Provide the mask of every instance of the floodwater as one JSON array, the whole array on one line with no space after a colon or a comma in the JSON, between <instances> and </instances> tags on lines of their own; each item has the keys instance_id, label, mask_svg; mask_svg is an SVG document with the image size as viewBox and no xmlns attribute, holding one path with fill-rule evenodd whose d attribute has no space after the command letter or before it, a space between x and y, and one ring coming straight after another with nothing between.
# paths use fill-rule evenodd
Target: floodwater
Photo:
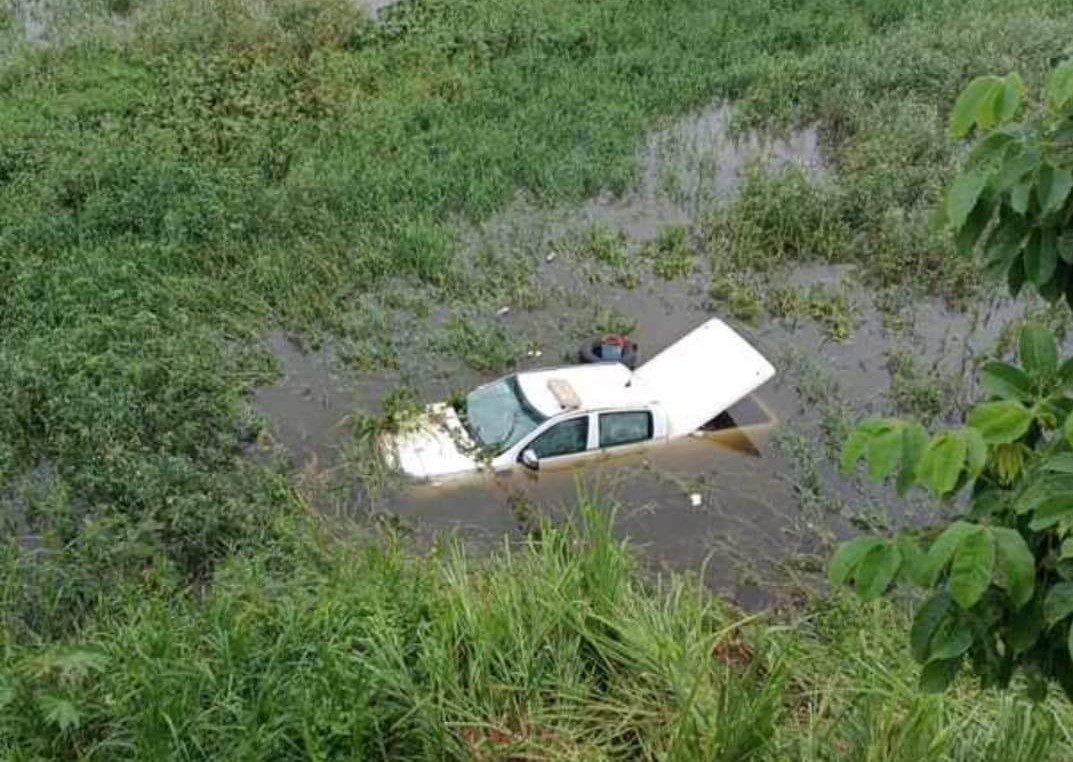
<instances>
[{"instance_id":1,"label":"floodwater","mask_svg":"<svg viewBox=\"0 0 1073 762\"><path fill-rule=\"evenodd\" d=\"M270 416L272 427L272 440L259 442L260 451L285 453L304 468L329 465L335 461L334 451L346 433L351 414L360 401L374 408L389 388L390 379L378 377L374 383L361 387L342 376L342 365L329 348L309 353L303 349L299 342L281 331L274 331L268 337L267 346L280 364L281 376L275 384L258 388L254 395L254 407Z\"/></svg>"},{"instance_id":2,"label":"floodwater","mask_svg":"<svg viewBox=\"0 0 1073 762\"><path fill-rule=\"evenodd\" d=\"M975 358L994 351L1004 329L1027 309L998 297L966 313L910 294L879 309L878 295L858 281L851 266L822 264L790 267L771 280L851 294L856 318L852 338L835 342L813 321L768 320L756 326L735 324L778 368L777 377L729 414L741 425L577 468L535 474L526 470L443 485L390 485L374 496L351 489L318 493L318 507L334 521L360 519L371 513L386 515L426 545L445 533L459 534L477 549L526 536L540 516L561 517L576 509L579 493L616 507L618 530L638 547L647 567L697 571L717 591L749 607L786 601L815 582L831 544L861 525L920 523L934 518L936 508L926 501L896 501L890 490L841 474L835 466L838 433L828 431L834 420L893 413L891 353L908 352L925 371L953 380L948 415L957 418L960 404L971 398ZM704 255L690 278L668 281L646 276L636 289L598 281L561 248L563 238L596 222L623 232L633 252L668 224L683 225L695 236L701 210L733 196L743 171L755 160L775 166L796 165L819 182L828 174L814 126L777 136L730 133L731 111L717 104L653 134L639 147L639 187L621 198L597 197L577 206L547 210L520 199L486 224L463 233L467 250L507 251L528 263L533 285L548 294L540 308L490 311L483 320L524 338L540 351L518 362L520 368L553 364L577 351L577 326L593 326L595 315L611 312L635 324L631 336L640 343L642 362L711 316ZM373 412L401 377L349 370L330 348L307 353L279 332L267 340L282 369L281 382L257 391L254 406L271 421L276 451L288 454L301 473L318 472L345 483L356 478L341 454L353 432L347 423L354 411ZM450 388L467 389L490 377L443 362L437 372L406 376L426 403L444 398ZM416 326L435 330L453 308L441 305L440 312ZM757 424L757 399L773 420Z\"/></svg>"},{"instance_id":3,"label":"floodwater","mask_svg":"<svg viewBox=\"0 0 1073 762\"><path fill-rule=\"evenodd\" d=\"M545 208L533 204L520 195L511 206L478 228L469 231L468 244L472 249L484 244L515 248L539 241L554 251L554 243L570 232L596 223L622 231L634 246L656 238L665 227L674 225L695 229L704 210L721 200L732 199L750 165L757 163L776 169L794 166L818 181L827 176L827 167L820 148L819 131L815 124L776 135L756 130L737 132L732 129L733 111L727 104L718 102L650 134L638 148L636 159L639 179L636 188L621 196L603 193L575 206Z\"/></svg>"},{"instance_id":4,"label":"floodwater","mask_svg":"<svg viewBox=\"0 0 1073 762\"><path fill-rule=\"evenodd\" d=\"M580 500L596 500L616 507L616 528L642 551L642 557L652 569L704 570L707 583L742 602L757 603L764 597L759 581L771 582L770 568L785 559L784 531L791 529L784 506L793 502L792 488L781 475L780 456L770 442L774 420L715 432L701 432L691 437L579 467L534 472L521 468L504 475L478 477L456 483L416 486L404 492L392 507L395 515L418 529L424 538L459 530L472 542L488 547L502 541L503 536L519 538L536 527L540 516L562 518L572 514ZM746 423L757 402L751 398L730 412Z\"/></svg>"},{"instance_id":5,"label":"floodwater","mask_svg":"<svg viewBox=\"0 0 1073 762\"><path fill-rule=\"evenodd\" d=\"M41 460L23 474L5 483L0 485L0 536L15 538L22 550L43 550L43 545L40 535L33 529L31 518L33 511L32 505L38 501L47 499L47 495L55 487L57 476L55 468L49 460Z\"/></svg>"},{"instance_id":6,"label":"floodwater","mask_svg":"<svg viewBox=\"0 0 1073 762\"><path fill-rule=\"evenodd\" d=\"M382 10L396 3L398 0L355 0L355 4L365 9L374 17L378 16Z\"/></svg>"},{"instance_id":7,"label":"floodwater","mask_svg":"<svg viewBox=\"0 0 1073 762\"><path fill-rule=\"evenodd\" d=\"M839 474L822 440L823 403L803 389L808 372L819 372L826 391L859 416L890 412L887 396L891 381L886 358L899 341L961 379L971 375L971 358L990 349L1016 310L1000 299L968 315L929 300L917 301L911 309L912 327L894 334L875 309L862 315L851 341L834 343L814 324L788 325L774 320L755 329L739 326L776 365L780 375L729 413L739 426L712 432L579 468L533 473L527 470L436 485L389 487L373 501L355 499L355 491L319 492L322 513L345 524L373 512L389 516L426 547L444 534L459 534L475 549L496 546L505 537L520 541L541 516L562 517L575 508L580 493L616 507L618 530L635 544L649 568L701 571L710 587L745 606L758 607L788 600L818 579L821 560L832 544L878 510L893 524L933 519L930 505L894 501L889 490ZM270 417L279 442L305 474L318 470L344 480L351 477L339 457L353 410L374 410L394 382L387 377L349 378L329 351L305 353L281 334L272 334L270 346L282 363L283 381L257 391L256 407ZM637 321L642 361L710 315L694 301L674 298L668 291L689 291L684 283L638 290L623 308ZM791 431L800 436L815 456L821 509L803 499L802 468L780 437ZM852 275L842 267L795 271L791 277L837 282ZM442 397L442 390L420 390L426 403Z\"/></svg>"},{"instance_id":8,"label":"floodwater","mask_svg":"<svg viewBox=\"0 0 1073 762\"><path fill-rule=\"evenodd\" d=\"M24 39L31 43L41 43L47 40L49 27L56 12L53 4L42 0L12 0L11 11L16 23L21 26Z\"/></svg>"}]
</instances>

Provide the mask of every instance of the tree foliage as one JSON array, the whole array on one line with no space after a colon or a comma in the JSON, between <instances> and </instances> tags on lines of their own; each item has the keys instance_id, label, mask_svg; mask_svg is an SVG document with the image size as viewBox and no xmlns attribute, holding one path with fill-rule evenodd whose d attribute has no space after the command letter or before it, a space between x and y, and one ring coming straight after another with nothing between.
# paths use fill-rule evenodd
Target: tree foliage
<instances>
[{"instance_id":1,"label":"tree foliage","mask_svg":"<svg viewBox=\"0 0 1073 762\"><path fill-rule=\"evenodd\" d=\"M1051 677L1073 696L1073 460L1073 358L1058 365L1055 337L1041 326L1029 325L1021 332L1018 365L992 361L982 368L982 384L990 396L970 410L965 427L929 433L916 423L889 418L862 422L845 442L843 467L851 470L864 461L871 477L894 479L900 493L919 485L945 501L966 496L966 515L938 531L909 533L893 538L861 536L843 545L831 560L830 577L834 584L850 583L863 598L876 598L901 581L927 589L929 596L917 612L910 635L911 653L924 667L921 684L928 689L944 689L967 661L986 685L1006 686L1018 668L1033 676L1037 690Z\"/></svg>"},{"instance_id":2,"label":"tree foliage","mask_svg":"<svg viewBox=\"0 0 1073 762\"><path fill-rule=\"evenodd\" d=\"M994 360L981 366L979 382L986 397L970 410L962 427L928 432L919 423L896 419L865 420L845 442L842 468L853 471L862 461L872 479L893 480L899 495L917 486L945 501L964 506L963 516L943 528L903 533L894 537L861 536L839 547L828 573L833 584L850 584L865 599L881 596L901 583L924 589L926 597L918 608L909 635L911 655L922 665L920 684L925 690L944 690L967 665L985 686L1006 687L1018 670L1026 676L1031 696L1041 699L1054 681L1073 699L1073 358L1061 360L1055 335L1040 325L1028 325L1020 331L1017 364ZM1013 296L1028 284L1050 303L1064 297L1073 308L1073 60L1053 69L1038 105L1026 105L1026 86L1019 75L981 77L970 83L956 102L950 119L953 138L977 137L963 167L949 188L941 211L964 255L979 254L986 271L1005 279Z\"/></svg>"},{"instance_id":3,"label":"tree foliage","mask_svg":"<svg viewBox=\"0 0 1073 762\"><path fill-rule=\"evenodd\" d=\"M1059 64L1048 78L1040 103L1025 114L1025 85L1019 75L979 77L971 83L958 98L951 116L951 136L960 139L975 133L979 136L962 169L949 188L941 213L955 233L959 250L966 255L978 252L987 272L1005 277L1013 296L1018 294L1026 282L1050 302L1063 296L1073 305L1073 105L1073 59Z\"/></svg>"}]
</instances>

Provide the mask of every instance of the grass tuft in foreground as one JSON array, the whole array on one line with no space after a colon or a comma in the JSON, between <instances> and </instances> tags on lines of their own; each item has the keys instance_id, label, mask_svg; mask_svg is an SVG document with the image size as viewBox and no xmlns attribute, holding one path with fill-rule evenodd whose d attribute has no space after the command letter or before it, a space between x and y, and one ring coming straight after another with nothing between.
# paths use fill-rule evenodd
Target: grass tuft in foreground
<instances>
[{"instance_id":1,"label":"grass tuft in foreground","mask_svg":"<svg viewBox=\"0 0 1073 762\"><path fill-rule=\"evenodd\" d=\"M453 543L427 559L413 556L393 542L321 546L300 532L285 554L258 554L226 564L203 596L191 591L147 598L131 588L110 594L93 626L65 641L18 645L8 641L0 659L0 754L11 759L290 759L861 760L1038 762L1070 753L1063 733L1071 717L1067 705L1029 706L964 686L951 697L919 695L914 668L903 652L901 609L888 603L864 606L848 598L828 600L793 618L744 617L714 600L689 578L677 576L642 583L628 548L613 538L609 513L585 504L572 526L544 525L523 548L505 547L490 559L475 562Z\"/></svg>"}]
</instances>

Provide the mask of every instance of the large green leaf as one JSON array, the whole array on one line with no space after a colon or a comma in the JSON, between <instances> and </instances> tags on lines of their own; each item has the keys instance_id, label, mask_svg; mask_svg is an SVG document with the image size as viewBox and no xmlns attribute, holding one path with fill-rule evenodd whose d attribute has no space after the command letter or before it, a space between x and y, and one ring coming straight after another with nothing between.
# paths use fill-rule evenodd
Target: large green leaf
<instances>
[{"instance_id":1,"label":"large green leaf","mask_svg":"<svg viewBox=\"0 0 1073 762\"><path fill-rule=\"evenodd\" d=\"M968 516L976 521L988 519L1007 509L1009 505L1007 498L1003 491L993 488L979 490L973 494Z\"/></svg>"},{"instance_id":2,"label":"large green leaf","mask_svg":"<svg viewBox=\"0 0 1073 762\"><path fill-rule=\"evenodd\" d=\"M1001 194L1009 191L1039 167L1042 157L1038 150L1032 149L1018 153L1012 151L993 180L992 185L994 192Z\"/></svg>"},{"instance_id":3,"label":"large green leaf","mask_svg":"<svg viewBox=\"0 0 1073 762\"><path fill-rule=\"evenodd\" d=\"M908 581L919 586L927 586L929 581L928 577L929 569L926 555L915 538L907 535L899 535L895 541L901 556L901 565L899 571L899 579Z\"/></svg>"},{"instance_id":4,"label":"large green leaf","mask_svg":"<svg viewBox=\"0 0 1073 762\"><path fill-rule=\"evenodd\" d=\"M1046 282L1036 283L1037 291L1042 298L1050 304L1054 303L1063 296L1068 272L1068 266L1063 262L1058 264L1053 278Z\"/></svg>"},{"instance_id":5,"label":"large green leaf","mask_svg":"<svg viewBox=\"0 0 1073 762\"><path fill-rule=\"evenodd\" d=\"M828 578L832 585L838 586L846 583L861 560L870 550L886 542L882 539L874 536L864 535L853 539L841 545L830 561L828 572Z\"/></svg>"},{"instance_id":6,"label":"large green leaf","mask_svg":"<svg viewBox=\"0 0 1073 762\"><path fill-rule=\"evenodd\" d=\"M994 215L995 205L982 195L968 216L965 222L957 232L955 244L958 252L964 256L970 256Z\"/></svg>"},{"instance_id":7,"label":"large green leaf","mask_svg":"<svg viewBox=\"0 0 1073 762\"><path fill-rule=\"evenodd\" d=\"M1009 202L1014 211L1021 215L1025 215L1028 209L1031 193L1034 183L1027 179L1023 179L1014 185L1010 192Z\"/></svg>"},{"instance_id":8,"label":"large green leaf","mask_svg":"<svg viewBox=\"0 0 1073 762\"><path fill-rule=\"evenodd\" d=\"M841 460L841 467L844 472L850 473L867 450L871 435L867 432L863 431L858 427L851 431L843 444Z\"/></svg>"},{"instance_id":9,"label":"large green leaf","mask_svg":"<svg viewBox=\"0 0 1073 762\"><path fill-rule=\"evenodd\" d=\"M913 658L920 663L925 663L930 659L931 653L930 645L933 636L938 630L941 623L946 616L952 603L952 599L947 591L941 591L932 595L917 611L914 617L910 631L910 647Z\"/></svg>"},{"instance_id":10,"label":"large green leaf","mask_svg":"<svg viewBox=\"0 0 1073 762\"><path fill-rule=\"evenodd\" d=\"M1021 369L1008 363L997 361L992 361L983 365L980 371L980 384L984 391L993 396L1027 403L1033 399L1032 388L1032 383L1028 375Z\"/></svg>"},{"instance_id":11,"label":"large green leaf","mask_svg":"<svg viewBox=\"0 0 1073 762\"><path fill-rule=\"evenodd\" d=\"M1072 445L1073 445L1073 414L1071 414L1066 417L1063 427L1063 431L1066 441Z\"/></svg>"},{"instance_id":12,"label":"large green leaf","mask_svg":"<svg viewBox=\"0 0 1073 762\"><path fill-rule=\"evenodd\" d=\"M1044 604L1044 619L1049 627L1073 613L1073 582L1059 582L1049 589Z\"/></svg>"},{"instance_id":13,"label":"large green leaf","mask_svg":"<svg viewBox=\"0 0 1073 762\"><path fill-rule=\"evenodd\" d=\"M1000 128L993 131L974 145L965 166L972 167L995 162L1003 156L1018 139L1017 133L1008 128Z\"/></svg>"},{"instance_id":14,"label":"large green leaf","mask_svg":"<svg viewBox=\"0 0 1073 762\"><path fill-rule=\"evenodd\" d=\"M1051 495L1038 503L1034 509L1032 517L1028 526L1034 531L1039 531L1053 526L1068 517L1073 516L1073 492L1064 492Z\"/></svg>"},{"instance_id":15,"label":"large green leaf","mask_svg":"<svg viewBox=\"0 0 1073 762\"><path fill-rule=\"evenodd\" d=\"M1061 263L1058 255L1057 240L1057 231L1053 228L1043 228L1040 233L1040 254L1041 264L1050 263L1051 271L1052 275L1061 269L1060 267Z\"/></svg>"},{"instance_id":16,"label":"large green leaf","mask_svg":"<svg viewBox=\"0 0 1073 762\"><path fill-rule=\"evenodd\" d=\"M973 80L958 97L951 114L950 129L952 137L957 138L965 137L977 123L981 111L996 97L998 93L1005 85L1003 80L994 76L984 76Z\"/></svg>"},{"instance_id":17,"label":"large green leaf","mask_svg":"<svg viewBox=\"0 0 1073 762\"><path fill-rule=\"evenodd\" d=\"M964 608L969 608L977 603L989 587L993 574L995 559L995 543L991 534L983 527L976 527L974 531L966 534L956 548L951 566L950 581L950 591L955 601Z\"/></svg>"},{"instance_id":18,"label":"large green leaf","mask_svg":"<svg viewBox=\"0 0 1073 762\"><path fill-rule=\"evenodd\" d=\"M1048 283L1054 275L1058 264L1056 251L1053 245L1053 239L1049 240L1050 245L1045 246L1041 230L1035 230L1030 236L1024 252L1024 264L1026 276L1029 281L1038 285Z\"/></svg>"},{"instance_id":19,"label":"large green leaf","mask_svg":"<svg viewBox=\"0 0 1073 762\"><path fill-rule=\"evenodd\" d=\"M971 524L963 521L956 521L947 527L932 544L927 553L928 575L929 585L934 585L942 572L950 561L963 538L979 529L978 525Z\"/></svg>"},{"instance_id":20,"label":"large green leaf","mask_svg":"<svg viewBox=\"0 0 1073 762\"><path fill-rule=\"evenodd\" d=\"M992 526L990 530L994 539L998 565L1005 578L1007 593L1016 608L1024 606L1032 597L1035 587L1035 559L1023 536L1014 529Z\"/></svg>"},{"instance_id":21,"label":"large green leaf","mask_svg":"<svg viewBox=\"0 0 1073 762\"><path fill-rule=\"evenodd\" d=\"M889 419L868 419L859 423L849 435L843 447L841 467L845 472L851 472L858 462L868 451L869 445L873 439L902 425L900 421Z\"/></svg>"},{"instance_id":22,"label":"large green leaf","mask_svg":"<svg viewBox=\"0 0 1073 762\"><path fill-rule=\"evenodd\" d=\"M981 433L971 427L967 427L960 432L966 444L966 470L970 478L974 479L980 476L986 466L987 458L987 445Z\"/></svg>"},{"instance_id":23,"label":"large green leaf","mask_svg":"<svg viewBox=\"0 0 1073 762\"><path fill-rule=\"evenodd\" d=\"M1018 513L1026 513L1036 510L1043 504L1054 498L1073 493L1073 476L1058 472L1060 473L1045 473L1030 481L1025 489L1016 499L1015 506Z\"/></svg>"},{"instance_id":24,"label":"large green leaf","mask_svg":"<svg viewBox=\"0 0 1073 762\"><path fill-rule=\"evenodd\" d=\"M1045 216L1061 210L1073 186L1073 172L1066 168L1056 168L1049 164L1040 167L1037 191L1041 207L1041 215Z\"/></svg>"},{"instance_id":25,"label":"large green leaf","mask_svg":"<svg viewBox=\"0 0 1073 762\"><path fill-rule=\"evenodd\" d=\"M1023 258L1020 254L1024 242L1029 230L1023 218L1011 212L1007 214L1000 214L1000 219L989 236L984 251L984 267L987 272L997 279L1003 276L1012 277L1008 272L1016 261L1022 264L1019 280L1023 278Z\"/></svg>"},{"instance_id":26,"label":"large green leaf","mask_svg":"<svg viewBox=\"0 0 1073 762\"><path fill-rule=\"evenodd\" d=\"M1006 276L1008 291L1012 299L1016 298L1022 289L1025 281L1023 254L1017 254L1008 265Z\"/></svg>"},{"instance_id":27,"label":"large green leaf","mask_svg":"<svg viewBox=\"0 0 1073 762\"><path fill-rule=\"evenodd\" d=\"M952 227L959 229L963 226L976 205L981 193L990 178L990 174L983 170L975 170L963 173L956 178L949 189L946 201L946 211L949 222Z\"/></svg>"},{"instance_id":28,"label":"large green leaf","mask_svg":"<svg viewBox=\"0 0 1073 762\"><path fill-rule=\"evenodd\" d=\"M986 128L996 124L1001 124L1012 118L1018 111L1022 103L1025 89L1023 80L1019 74L1015 72L1010 74L1004 79L1002 88L997 89L995 96L989 102L992 108L991 119L986 123L981 125Z\"/></svg>"},{"instance_id":29,"label":"large green leaf","mask_svg":"<svg viewBox=\"0 0 1073 762\"><path fill-rule=\"evenodd\" d=\"M931 639L929 661L939 660L943 661L959 657L967 651L973 642L973 631L967 619L963 616L946 616Z\"/></svg>"},{"instance_id":30,"label":"large green leaf","mask_svg":"<svg viewBox=\"0 0 1073 762\"><path fill-rule=\"evenodd\" d=\"M1050 456L1042 462L1040 468L1045 471L1054 473L1073 474L1073 452L1063 452ZM1069 419L1067 419L1066 428L1066 435L1069 436L1070 432L1070 428Z\"/></svg>"},{"instance_id":31,"label":"large green leaf","mask_svg":"<svg viewBox=\"0 0 1073 762\"><path fill-rule=\"evenodd\" d=\"M1046 89L1048 102L1053 110L1060 111L1067 105L1073 102L1073 61L1067 60L1056 67L1050 75Z\"/></svg>"},{"instance_id":32,"label":"large green leaf","mask_svg":"<svg viewBox=\"0 0 1073 762\"><path fill-rule=\"evenodd\" d=\"M869 550L854 570L855 589L860 597L866 600L876 599L884 593L896 576L901 562L901 554L894 544L884 543Z\"/></svg>"},{"instance_id":33,"label":"large green leaf","mask_svg":"<svg viewBox=\"0 0 1073 762\"><path fill-rule=\"evenodd\" d=\"M931 489L935 495L942 496L952 491L957 484L967 453L967 445L965 439L956 432L942 432L931 439L925 449L917 466L917 478Z\"/></svg>"},{"instance_id":34,"label":"large green leaf","mask_svg":"<svg viewBox=\"0 0 1073 762\"><path fill-rule=\"evenodd\" d=\"M896 481L896 490L898 495L903 495L912 487L916 480L916 468L927 445L928 439L927 432L921 424L915 422L907 425L903 431L902 465Z\"/></svg>"},{"instance_id":35,"label":"large green leaf","mask_svg":"<svg viewBox=\"0 0 1073 762\"><path fill-rule=\"evenodd\" d=\"M1011 293L1015 293L1025 281L1025 258L1021 251L1024 247L1029 230L1024 218L1007 211L1008 207L1003 206L997 224L992 227L984 249L984 273L990 278L997 280L1004 278L1010 282Z\"/></svg>"},{"instance_id":36,"label":"large green leaf","mask_svg":"<svg viewBox=\"0 0 1073 762\"><path fill-rule=\"evenodd\" d=\"M1019 353L1022 364L1025 370L1032 378L1049 378L1056 372L1058 364L1058 357L1057 344L1053 333L1041 325L1030 323L1024 326L1021 332L1019 340Z\"/></svg>"},{"instance_id":37,"label":"large green leaf","mask_svg":"<svg viewBox=\"0 0 1073 762\"><path fill-rule=\"evenodd\" d=\"M970 412L968 418L968 425L980 432L985 441L990 444L1001 444L1016 441L1026 434L1032 422L1032 413L1019 402L1010 400L1001 400L978 405Z\"/></svg>"},{"instance_id":38,"label":"large green leaf","mask_svg":"<svg viewBox=\"0 0 1073 762\"><path fill-rule=\"evenodd\" d=\"M901 429L896 426L888 430L873 436L868 444L867 452L869 476L875 480L882 480L891 474L897 466L902 455L903 445L903 435Z\"/></svg>"},{"instance_id":39,"label":"large green leaf","mask_svg":"<svg viewBox=\"0 0 1073 762\"><path fill-rule=\"evenodd\" d=\"M958 658L942 661L931 661L923 667L920 679L920 690L929 693L938 693L944 691L955 679L960 669L962 658Z\"/></svg>"}]
</instances>

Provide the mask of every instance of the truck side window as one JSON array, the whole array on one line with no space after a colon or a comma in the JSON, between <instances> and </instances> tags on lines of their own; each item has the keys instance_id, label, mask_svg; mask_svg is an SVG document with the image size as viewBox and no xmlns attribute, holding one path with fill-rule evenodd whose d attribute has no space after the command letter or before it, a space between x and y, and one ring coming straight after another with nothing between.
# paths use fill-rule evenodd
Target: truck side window
<instances>
[{"instance_id":1,"label":"truck side window","mask_svg":"<svg viewBox=\"0 0 1073 762\"><path fill-rule=\"evenodd\" d=\"M565 421L555 425L536 438L529 446L541 459L583 452L587 449L588 429L588 417L584 416Z\"/></svg>"},{"instance_id":2,"label":"truck side window","mask_svg":"<svg viewBox=\"0 0 1073 762\"><path fill-rule=\"evenodd\" d=\"M653 435L653 427L652 414L647 411L607 413L599 415L599 444L600 448L625 445L651 439Z\"/></svg>"}]
</instances>

